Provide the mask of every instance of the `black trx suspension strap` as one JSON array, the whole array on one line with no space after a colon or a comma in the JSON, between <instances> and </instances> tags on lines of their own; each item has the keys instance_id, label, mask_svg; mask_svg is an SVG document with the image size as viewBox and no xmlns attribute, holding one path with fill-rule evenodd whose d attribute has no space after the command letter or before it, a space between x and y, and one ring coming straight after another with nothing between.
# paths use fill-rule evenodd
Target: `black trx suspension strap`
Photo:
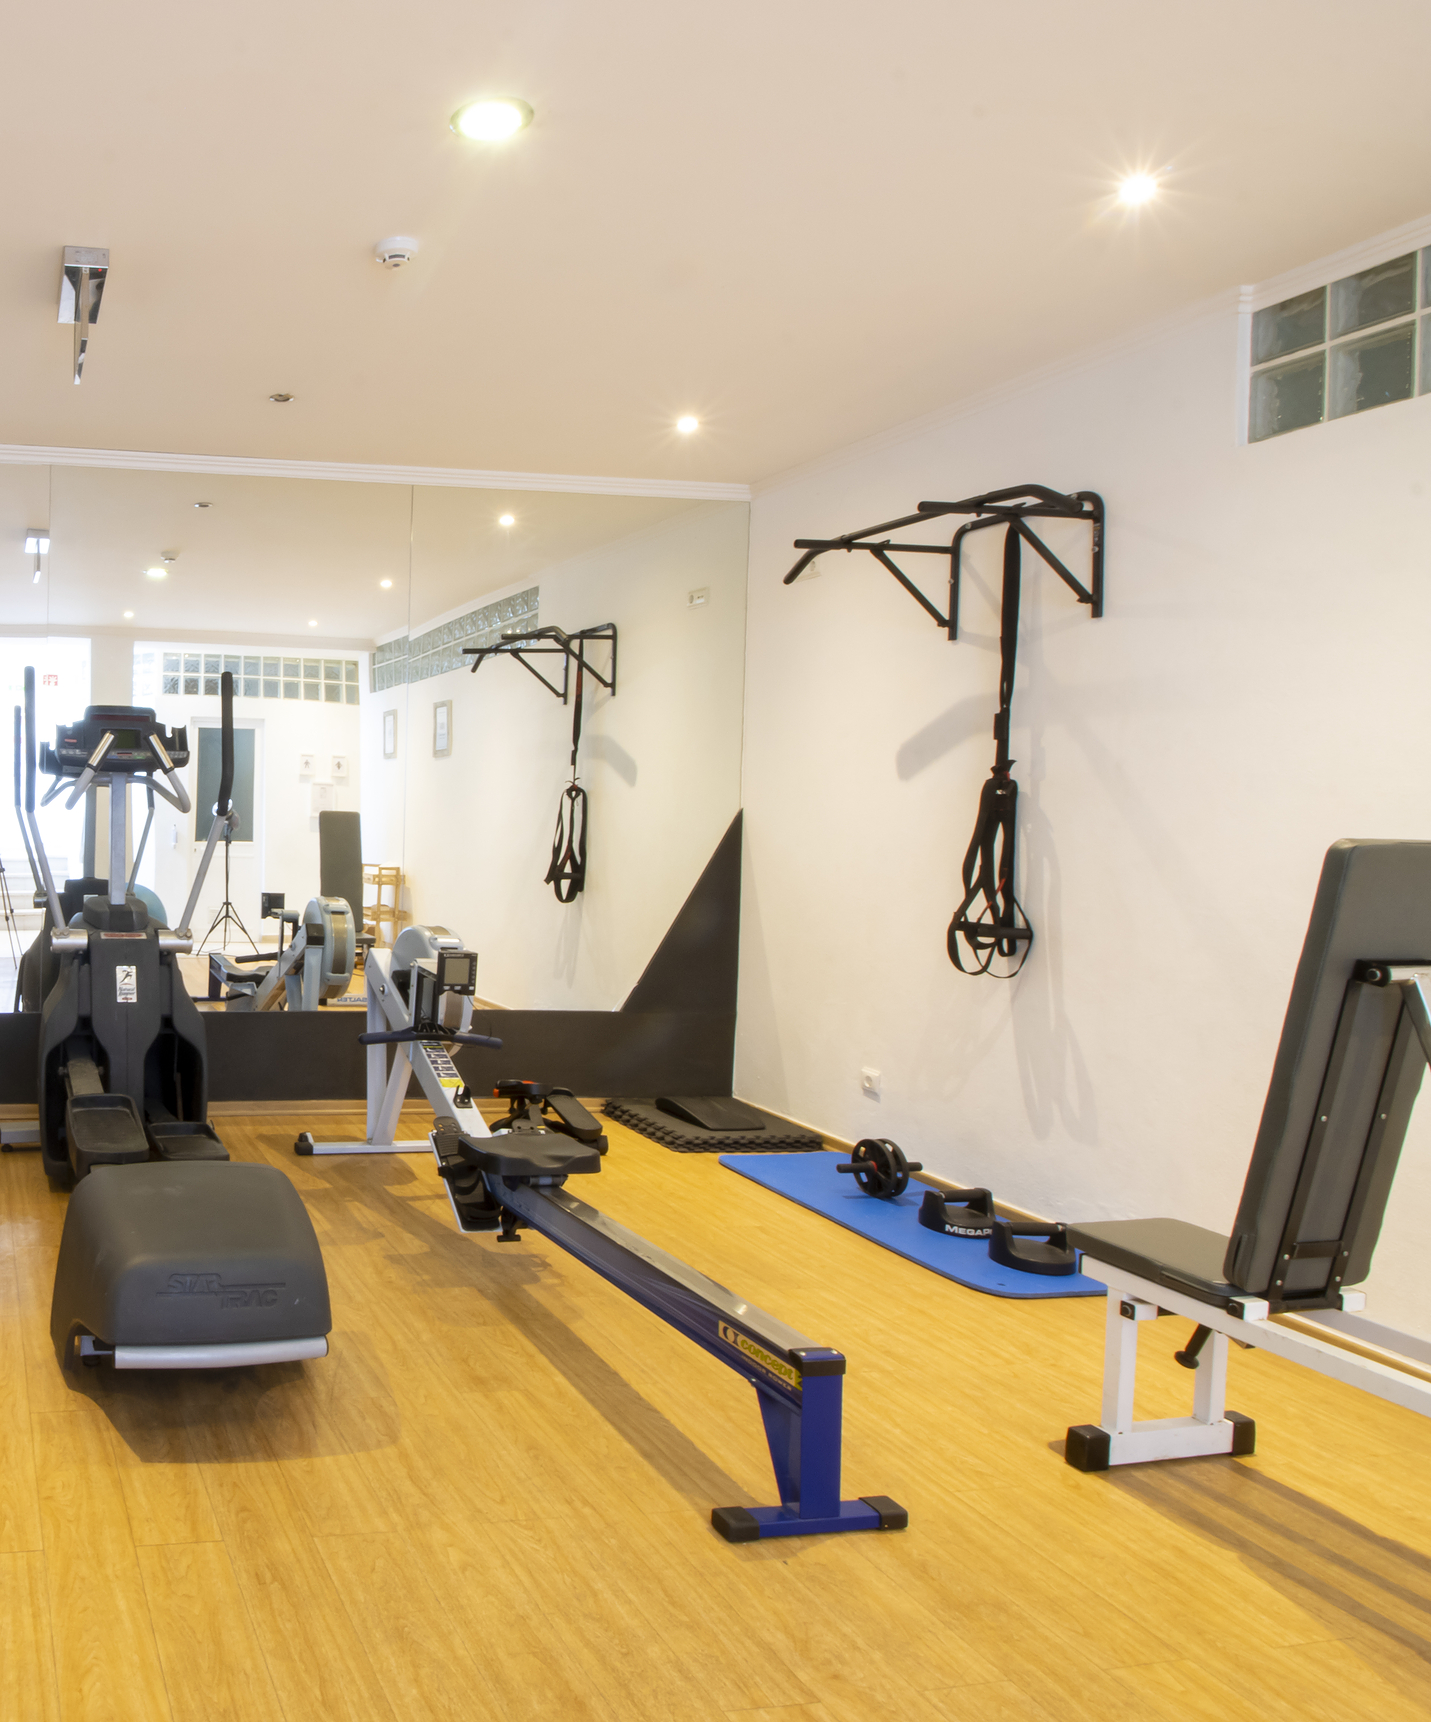
<instances>
[{"instance_id":1,"label":"black trx suspension strap","mask_svg":"<svg viewBox=\"0 0 1431 1722\"><path fill-rule=\"evenodd\" d=\"M472 660L472 673L490 656L511 656L566 705L571 697L571 667L576 665L571 754L571 782L562 792L545 883L552 884L558 901L569 904L583 891L586 879L588 799L576 771L582 726L585 683L587 675L613 696L616 692L617 630L615 623L603 623L570 634L553 625L527 629L504 629L499 640L486 646L461 648ZM592 641L610 645L609 674L604 674L586 655ZM531 658L559 656L563 659L560 683L548 678Z\"/></svg>"},{"instance_id":2,"label":"black trx suspension strap","mask_svg":"<svg viewBox=\"0 0 1431 1722\"><path fill-rule=\"evenodd\" d=\"M584 659L578 654L575 687L571 759L572 781L563 792L559 805L550 863L544 882L552 884L558 901L569 904L584 889L586 865L587 792L579 786L576 771L578 749L581 731L584 687Z\"/></svg>"},{"instance_id":3,"label":"black trx suspension strap","mask_svg":"<svg viewBox=\"0 0 1431 1722\"><path fill-rule=\"evenodd\" d=\"M965 893L948 927L947 948L951 960L963 973L993 973L994 960L1013 965L996 972L999 979L1017 975L1031 948L1033 933L1014 891L1017 785L1012 777L1009 744L1016 661L1021 578L1021 539L1018 527L1012 520L1005 529L1001 613L999 709L993 725L997 756L981 792L975 829L961 869ZM967 966L961 953L961 939L970 960Z\"/></svg>"},{"instance_id":4,"label":"black trx suspension strap","mask_svg":"<svg viewBox=\"0 0 1431 1722\"><path fill-rule=\"evenodd\" d=\"M1035 483L994 490L952 502L923 501L915 513L833 538L795 540L801 557L783 578L787 586L797 580L818 556L835 550L868 552L916 601L953 642L958 636L962 541L970 532L1005 526L1001 627L1000 705L994 724L996 759L981 794L976 825L962 868L964 895L949 926L946 941L949 958L962 972L1010 978L1019 972L1030 950L1034 933L1014 893L1017 786L1012 777L1009 741L1017 643L1022 544L1024 540L1096 619L1103 614L1104 504L1099 494L1089 491L1063 493ZM1086 587L1029 523L1045 520L1082 521L1090 526L1090 582ZM897 554L948 558L949 592L947 616L893 559ZM888 534L944 516L969 516L948 544L895 540Z\"/></svg>"}]
</instances>

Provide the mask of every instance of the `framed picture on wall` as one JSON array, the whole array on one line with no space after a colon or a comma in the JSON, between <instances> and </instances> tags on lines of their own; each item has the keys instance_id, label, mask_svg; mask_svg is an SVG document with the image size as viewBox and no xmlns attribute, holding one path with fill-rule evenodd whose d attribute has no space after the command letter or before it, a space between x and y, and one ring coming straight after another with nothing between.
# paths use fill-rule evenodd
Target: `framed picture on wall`
<instances>
[{"instance_id":1,"label":"framed picture on wall","mask_svg":"<svg viewBox=\"0 0 1431 1722\"><path fill-rule=\"evenodd\" d=\"M383 753L385 758L392 758L396 756L396 737L397 709L392 709L383 712Z\"/></svg>"},{"instance_id":2,"label":"framed picture on wall","mask_svg":"<svg viewBox=\"0 0 1431 1722\"><path fill-rule=\"evenodd\" d=\"M451 726L452 700L434 702L433 751L434 757L447 757L451 751Z\"/></svg>"}]
</instances>

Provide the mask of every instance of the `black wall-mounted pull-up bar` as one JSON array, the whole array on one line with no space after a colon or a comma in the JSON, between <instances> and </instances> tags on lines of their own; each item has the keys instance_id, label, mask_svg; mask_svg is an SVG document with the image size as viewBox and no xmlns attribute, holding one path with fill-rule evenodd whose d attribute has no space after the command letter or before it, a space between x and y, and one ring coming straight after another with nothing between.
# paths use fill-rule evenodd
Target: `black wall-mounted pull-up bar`
<instances>
[{"instance_id":1,"label":"black wall-mounted pull-up bar","mask_svg":"<svg viewBox=\"0 0 1431 1722\"><path fill-rule=\"evenodd\" d=\"M1035 935L1014 893L1016 784L1011 775L1009 744L1016 659L1022 544L1028 543L1097 619L1103 615L1105 510L1101 496L1091 491L1064 493L1029 483L952 502L920 502L916 513L831 539L798 539L794 546L804 554L783 579L791 585L819 555L836 550L867 550L953 640L957 639L963 541L971 533L1002 524L1005 528L1001 614L1000 701L993 728L997 757L982 792L975 830L962 866L965 894L951 921L946 942L951 961L963 972L992 973L995 959L1005 964L998 978L1013 978L1026 960ZM1086 521L1092 528L1090 582L1086 587L1027 523L1039 519ZM949 559L948 615L944 614L893 560L893 553L943 556ZM974 515L956 530L949 545L896 542L886 535L946 515Z\"/></svg>"},{"instance_id":2,"label":"black wall-mounted pull-up bar","mask_svg":"<svg viewBox=\"0 0 1431 1722\"><path fill-rule=\"evenodd\" d=\"M585 677L590 676L613 695L616 691L617 661L617 627L609 622L569 634L553 624L530 630L504 630L497 645L461 648L471 658L474 675L486 658L498 655L513 657L566 705L571 694L571 667L576 666L571 754L571 782L563 792L559 807L550 863L544 882L552 884L558 901L569 904L584 889L586 868L587 793L579 786L576 769L582 722ZM536 655L560 655L563 661L560 686L528 660ZM586 653L593 642L605 642L611 647L607 674L603 675Z\"/></svg>"},{"instance_id":3,"label":"black wall-mounted pull-up bar","mask_svg":"<svg viewBox=\"0 0 1431 1722\"><path fill-rule=\"evenodd\" d=\"M829 540L798 539L793 546L804 553L784 578L784 585L792 584L819 555L836 550L867 550L954 640L957 636L962 543L969 533L1000 524L1011 525L1071 589L1079 602L1088 604L1094 619L1103 614L1103 569L1104 503L1093 491L1065 494L1031 483L952 502L919 502L916 513ZM1025 522L1037 518L1083 520L1092 524L1090 587L1085 587ZM889 552L946 556L950 562L948 613L947 617L892 560ZM883 535L942 516L968 514L978 517L959 528L948 545L897 544Z\"/></svg>"}]
</instances>

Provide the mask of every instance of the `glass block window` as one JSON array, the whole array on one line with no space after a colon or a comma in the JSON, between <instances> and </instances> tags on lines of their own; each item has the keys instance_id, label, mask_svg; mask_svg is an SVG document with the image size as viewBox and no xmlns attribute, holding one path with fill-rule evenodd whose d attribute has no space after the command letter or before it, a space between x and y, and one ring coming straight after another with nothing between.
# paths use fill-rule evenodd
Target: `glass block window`
<instances>
[{"instance_id":1,"label":"glass block window","mask_svg":"<svg viewBox=\"0 0 1431 1722\"><path fill-rule=\"evenodd\" d=\"M370 684L372 693L471 667L471 659L463 655L463 646L477 647L496 643L504 629L534 629L539 626L539 587L533 587L462 615L416 636L405 636L376 646L371 659Z\"/></svg>"},{"instance_id":2,"label":"glass block window","mask_svg":"<svg viewBox=\"0 0 1431 1722\"><path fill-rule=\"evenodd\" d=\"M219 697L223 671L233 674L235 696L241 699L290 699L352 705L360 705L360 662L355 659L306 659L199 648L194 649L165 646L143 654L145 683L149 698L160 696Z\"/></svg>"},{"instance_id":3,"label":"glass block window","mask_svg":"<svg viewBox=\"0 0 1431 1722\"><path fill-rule=\"evenodd\" d=\"M1431 249L1430 245L1257 311L1252 318L1248 441L1260 441L1290 431L1431 392L1430 315L1417 316L1418 309L1431 313Z\"/></svg>"}]
</instances>

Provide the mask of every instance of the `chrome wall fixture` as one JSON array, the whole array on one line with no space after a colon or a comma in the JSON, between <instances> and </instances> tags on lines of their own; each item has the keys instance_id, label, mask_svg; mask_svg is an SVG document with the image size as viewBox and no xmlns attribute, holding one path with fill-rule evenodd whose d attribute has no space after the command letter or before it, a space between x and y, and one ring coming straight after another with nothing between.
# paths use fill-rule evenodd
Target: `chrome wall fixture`
<instances>
[{"instance_id":1,"label":"chrome wall fixture","mask_svg":"<svg viewBox=\"0 0 1431 1722\"><path fill-rule=\"evenodd\" d=\"M32 583L38 584L42 577L42 557L48 554L50 546L49 528L28 527L26 531L25 544L25 552L34 557Z\"/></svg>"},{"instance_id":2,"label":"chrome wall fixture","mask_svg":"<svg viewBox=\"0 0 1431 1722\"><path fill-rule=\"evenodd\" d=\"M60 285L58 323L74 325L73 383L80 384L91 329L97 320L109 266L109 250L105 248L66 246L63 252L62 272Z\"/></svg>"}]
</instances>

